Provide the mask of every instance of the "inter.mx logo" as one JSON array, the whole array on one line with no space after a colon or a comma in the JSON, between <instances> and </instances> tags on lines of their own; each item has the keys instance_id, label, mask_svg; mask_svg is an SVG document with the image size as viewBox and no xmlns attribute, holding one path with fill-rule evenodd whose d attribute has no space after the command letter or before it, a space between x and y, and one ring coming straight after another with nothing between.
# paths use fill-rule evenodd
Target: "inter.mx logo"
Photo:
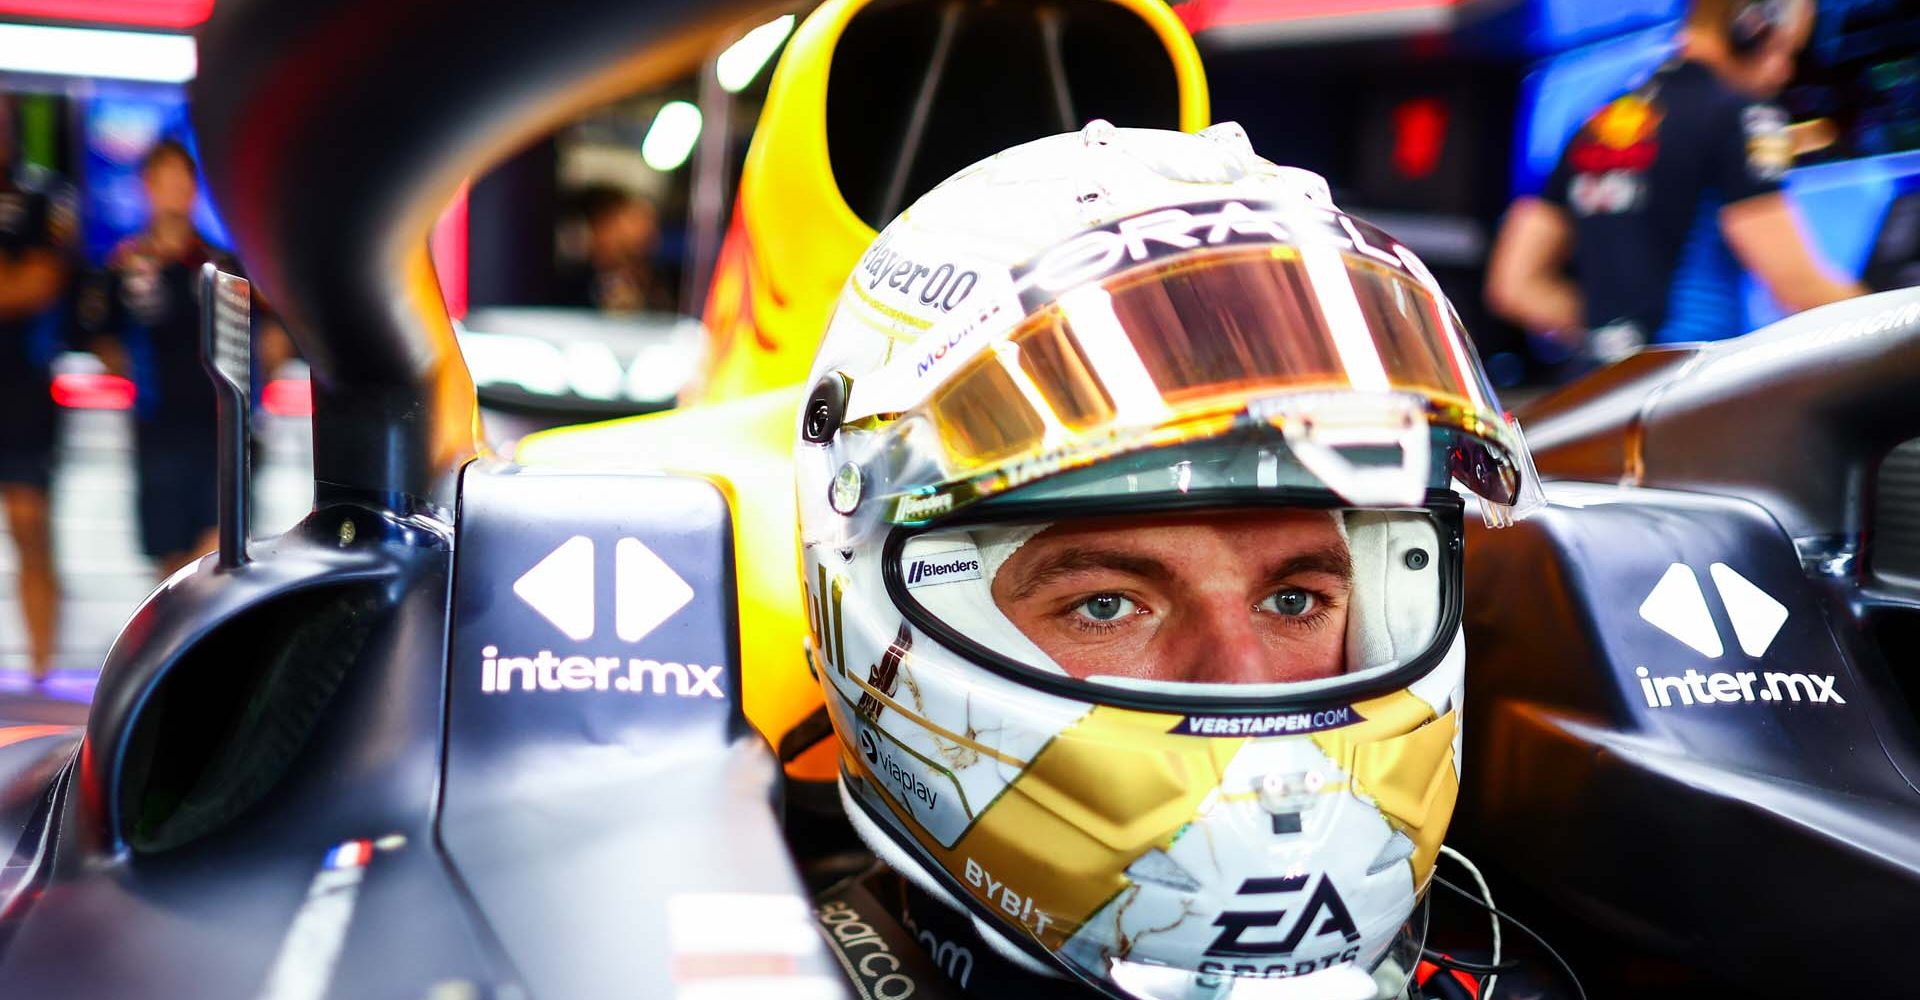
<instances>
[{"instance_id":1,"label":"inter.mx logo","mask_svg":"<svg viewBox=\"0 0 1920 1000\"><path fill-rule=\"evenodd\" d=\"M1770 671L1731 671L1703 673L1690 668L1681 675L1654 676L1642 665L1635 672L1649 708L1734 702L1781 701L1846 704L1834 688L1835 676ZM1640 618L1710 659L1720 659L1727 652L1694 569L1682 563L1673 563L1639 607ZM1757 660L1763 657L1791 615L1784 605L1723 562L1710 565L1709 576L1732 625L1736 641L1744 655Z\"/></svg>"},{"instance_id":2,"label":"inter.mx logo","mask_svg":"<svg viewBox=\"0 0 1920 1000\"><path fill-rule=\"evenodd\" d=\"M724 698L720 682L725 667L610 655L556 655L551 649L541 649L533 656L502 655L497 644L482 647L481 692L614 690L627 693ZM550 552L511 584L515 595L571 641L584 642L595 637L598 607L594 583L595 547L591 537L575 535ZM666 562L635 537L623 537L614 546L614 630L620 641L639 642L694 599L694 591Z\"/></svg>"}]
</instances>

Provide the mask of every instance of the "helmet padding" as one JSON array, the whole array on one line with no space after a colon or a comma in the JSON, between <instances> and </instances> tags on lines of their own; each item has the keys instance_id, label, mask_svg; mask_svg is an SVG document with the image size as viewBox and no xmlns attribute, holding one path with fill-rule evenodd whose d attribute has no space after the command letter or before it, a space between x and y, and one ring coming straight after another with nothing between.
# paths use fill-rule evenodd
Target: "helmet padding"
<instances>
[{"instance_id":1,"label":"helmet padding","mask_svg":"<svg viewBox=\"0 0 1920 1000\"><path fill-rule=\"evenodd\" d=\"M1442 588L1434 578L1439 571L1438 538L1431 522L1424 516L1391 511L1350 510L1343 513L1354 577L1347 617L1347 659L1349 671L1405 662L1432 646L1438 624Z\"/></svg>"}]
</instances>

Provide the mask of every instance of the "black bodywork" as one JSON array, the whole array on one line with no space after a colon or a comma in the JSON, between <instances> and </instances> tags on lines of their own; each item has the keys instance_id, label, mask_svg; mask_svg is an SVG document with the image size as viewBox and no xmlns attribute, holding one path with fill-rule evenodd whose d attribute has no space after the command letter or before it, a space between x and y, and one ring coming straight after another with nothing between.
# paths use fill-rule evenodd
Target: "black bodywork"
<instances>
[{"instance_id":1,"label":"black bodywork","mask_svg":"<svg viewBox=\"0 0 1920 1000\"><path fill-rule=\"evenodd\" d=\"M251 562L223 569L207 558L163 584L130 619L111 651L83 729L0 732L0 991L2 997L374 998L663 997L751 973L768 995L839 996L777 824L778 764L741 713L731 515L722 492L701 479L540 474L477 455L474 395L424 253L426 224L465 171L573 105L683 69L754 4L586 0L475 6L458 0L223 0L203 34L193 102L208 181L251 272L311 362L315 392L315 511L290 533L253 546ZM559 548L584 554L541 578L548 593L515 588ZM494 655L514 660L511 684L484 690Z\"/></svg>"},{"instance_id":2,"label":"black bodywork","mask_svg":"<svg viewBox=\"0 0 1920 1000\"><path fill-rule=\"evenodd\" d=\"M1920 435L1920 289L1827 306L1725 344L1648 351L1520 413L1552 504L1510 529L1472 531L1467 546L1468 725L1456 838L1557 910L1593 978L1621 990L1679 983L1691 995L1733 984L1766 996L1901 996L1913 992L1905 950L1920 921L1920 735L1912 697L1920 589L1875 559L1876 488L1890 450ZM1694 578L1713 632L1689 644L1644 618L1641 609L1668 573ZM1755 627L1729 571L1766 594L1786 615L1774 634ZM1634 976L1666 959L1685 975ZM1684 578L1668 595L1690 600ZM1679 693L1689 670L1702 680Z\"/></svg>"},{"instance_id":3,"label":"black bodywork","mask_svg":"<svg viewBox=\"0 0 1920 1000\"><path fill-rule=\"evenodd\" d=\"M538 474L475 464L461 482L458 531L430 517L395 518L350 505L325 506L238 571L186 573L156 593L130 621L107 664L81 743L53 734L0 750L15 808L0 817L13 854L0 882L0 995L41 997L419 997L438 984L472 997L668 996L687 973L684 954L761 956L770 933L811 945L808 909L776 824L777 765L739 711L729 510L716 488L693 479ZM337 844L376 844L335 962L300 966L311 993L270 992L270 969L286 959L316 874ZM576 538L590 541L594 634L574 641L516 596L511 585L552 550ZM691 589L691 599L636 642L620 638L615 625L615 552L638 541ZM483 691L484 650L503 657L620 660L609 684L580 683L581 667L523 671L496 692ZM714 899L745 900L743 927L686 925ZM819 983L820 956L810 947L771 952L793 976ZM624 691L628 662L647 664Z\"/></svg>"}]
</instances>

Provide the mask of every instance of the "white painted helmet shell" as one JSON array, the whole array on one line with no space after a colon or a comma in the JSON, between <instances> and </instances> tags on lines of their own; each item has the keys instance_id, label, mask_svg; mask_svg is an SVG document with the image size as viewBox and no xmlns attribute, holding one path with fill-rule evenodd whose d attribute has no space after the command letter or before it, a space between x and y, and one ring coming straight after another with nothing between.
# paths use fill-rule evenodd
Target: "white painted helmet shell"
<instances>
[{"instance_id":1,"label":"white painted helmet shell","mask_svg":"<svg viewBox=\"0 0 1920 1000\"><path fill-rule=\"evenodd\" d=\"M813 370L816 386L796 449L804 575L812 628L809 649L842 750L843 781L857 827L893 865L970 914L992 942L1023 961L1076 976L1117 997L1227 996L1310 975L1319 996L1374 996L1377 976L1395 990L1418 954L1426 884L1456 796L1462 662L1457 599L1421 611L1381 611L1347 641L1388 667L1359 681L1203 703L1150 688L1102 689L990 662L902 605L897 567L911 536L1127 457L1208 445L1228 424L1285 427L1300 471L1341 514L1360 576L1385 574L1411 544L1457 547L1457 502L1449 532L1410 535L1389 512L1432 511L1451 468L1432 468L1428 439L1478 444L1496 467L1522 454L1443 295L1410 251L1335 209L1319 177L1258 158L1237 126L1216 126L1199 136L1096 124L1014 148L965 169L923 197L883 231L850 277ZM1259 256L1332 259L1335 273L1373 273L1407 310L1419 309L1446 378L1404 379L1393 358L1375 362L1382 380L1358 389L1350 366L1306 393L1251 391L1203 413L1163 408L1160 423L1110 420L1095 434L1048 433L1012 459L955 454L952 431L930 409L1060 300L1142 268ZM1341 449L1353 442L1402 446L1404 465L1385 477L1342 466ZM1047 285L1070 270L1055 255L1114 247L1112 266ZM1161 218L1144 262L1127 258L1126 223ZM1446 616L1432 642L1406 643L1411 617Z\"/></svg>"}]
</instances>

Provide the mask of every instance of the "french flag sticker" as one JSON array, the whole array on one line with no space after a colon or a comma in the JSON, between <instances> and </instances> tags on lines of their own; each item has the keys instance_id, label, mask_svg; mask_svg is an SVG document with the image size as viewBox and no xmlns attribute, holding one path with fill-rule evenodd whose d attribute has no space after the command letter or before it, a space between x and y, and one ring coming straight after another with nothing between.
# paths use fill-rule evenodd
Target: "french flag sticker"
<instances>
[{"instance_id":1,"label":"french flag sticker","mask_svg":"<svg viewBox=\"0 0 1920 1000\"><path fill-rule=\"evenodd\" d=\"M366 866L371 859L373 852L372 842L366 839L356 839L343 842L330 851L324 860L323 868L328 870L355 869Z\"/></svg>"}]
</instances>

